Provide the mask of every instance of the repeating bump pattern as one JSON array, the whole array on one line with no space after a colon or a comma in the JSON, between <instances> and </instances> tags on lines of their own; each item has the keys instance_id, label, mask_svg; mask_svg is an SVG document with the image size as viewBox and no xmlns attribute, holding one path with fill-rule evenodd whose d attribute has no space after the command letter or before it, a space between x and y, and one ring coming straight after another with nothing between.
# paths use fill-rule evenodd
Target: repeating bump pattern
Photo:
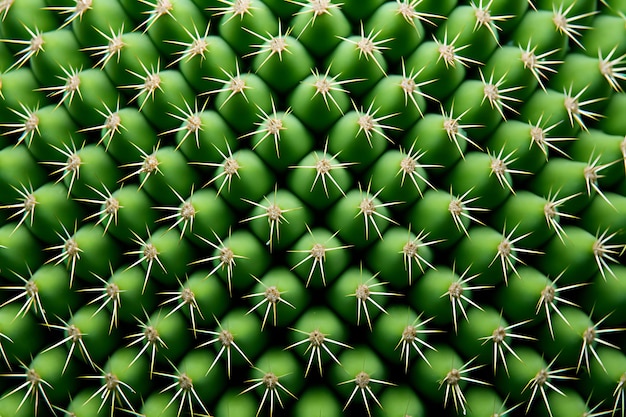
<instances>
[{"instance_id":1,"label":"repeating bump pattern","mask_svg":"<svg viewBox=\"0 0 626 417\"><path fill-rule=\"evenodd\" d=\"M624 415L626 396L625 316L626 312L626 269L624 261L626 137L625 110L626 3L621 0L536 1L326 0L0 0L0 383L0 416L253 416L337 416L528 415L571 416Z\"/></svg>"}]
</instances>

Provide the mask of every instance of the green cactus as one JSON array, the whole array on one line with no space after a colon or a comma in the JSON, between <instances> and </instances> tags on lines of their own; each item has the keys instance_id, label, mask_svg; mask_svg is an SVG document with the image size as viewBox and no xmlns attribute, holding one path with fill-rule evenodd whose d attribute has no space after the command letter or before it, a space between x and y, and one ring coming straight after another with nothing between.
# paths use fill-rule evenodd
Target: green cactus
<instances>
[{"instance_id":1,"label":"green cactus","mask_svg":"<svg viewBox=\"0 0 626 417\"><path fill-rule=\"evenodd\" d=\"M622 0L301 0L0 0L0 417L81 416L381 416L624 416L626 412L626 221L626 3Z\"/></svg>"}]
</instances>

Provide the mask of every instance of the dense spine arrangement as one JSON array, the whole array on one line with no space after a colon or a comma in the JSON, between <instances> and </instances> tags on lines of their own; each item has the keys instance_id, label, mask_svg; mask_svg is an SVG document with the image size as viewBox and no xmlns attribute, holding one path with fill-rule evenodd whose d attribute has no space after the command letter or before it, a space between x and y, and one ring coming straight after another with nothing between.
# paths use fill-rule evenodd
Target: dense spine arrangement
<instances>
[{"instance_id":1,"label":"dense spine arrangement","mask_svg":"<svg viewBox=\"0 0 626 417\"><path fill-rule=\"evenodd\" d=\"M0 12L0 417L61 416L381 416L625 416L626 406L626 270L624 263L626 216L626 3L622 0L394 0L308 0L2 0Z\"/></svg>"}]
</instances>

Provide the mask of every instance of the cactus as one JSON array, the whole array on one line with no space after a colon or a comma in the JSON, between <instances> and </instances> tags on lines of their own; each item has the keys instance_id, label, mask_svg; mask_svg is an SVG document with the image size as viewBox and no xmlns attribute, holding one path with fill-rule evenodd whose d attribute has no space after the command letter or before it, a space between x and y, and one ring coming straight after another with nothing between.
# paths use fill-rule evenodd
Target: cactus
<instances>
[{"instance_id":1,"label":"cactus","mask_svg":"<svg viewBox=\"0 0 626 417\"><path fill-rule=\"evenodd\" d=\"M2 0L0 14L0 417L61 416L398 416L626 416L626 237L626 124L626 3L622 0L305 0Z\"/></svg>"}]
</instances>

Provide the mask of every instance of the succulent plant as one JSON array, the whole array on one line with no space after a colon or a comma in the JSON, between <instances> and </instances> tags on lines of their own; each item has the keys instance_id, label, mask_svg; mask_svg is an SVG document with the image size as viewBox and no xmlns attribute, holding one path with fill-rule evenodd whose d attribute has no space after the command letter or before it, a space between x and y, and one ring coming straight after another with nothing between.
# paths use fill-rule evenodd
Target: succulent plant
<instances>
[{"instance_id":1,"label":"succulent plant","mask_svg":"<svg viewBox=\"0 0 626 417\"><path fill-rule=\"evenodd\" d=\"M622 0L113 0L0 0L0 417L61 416L387 416L624 416L626 412L626 95L626 2Z\"/></svg>"}]
</instances>

